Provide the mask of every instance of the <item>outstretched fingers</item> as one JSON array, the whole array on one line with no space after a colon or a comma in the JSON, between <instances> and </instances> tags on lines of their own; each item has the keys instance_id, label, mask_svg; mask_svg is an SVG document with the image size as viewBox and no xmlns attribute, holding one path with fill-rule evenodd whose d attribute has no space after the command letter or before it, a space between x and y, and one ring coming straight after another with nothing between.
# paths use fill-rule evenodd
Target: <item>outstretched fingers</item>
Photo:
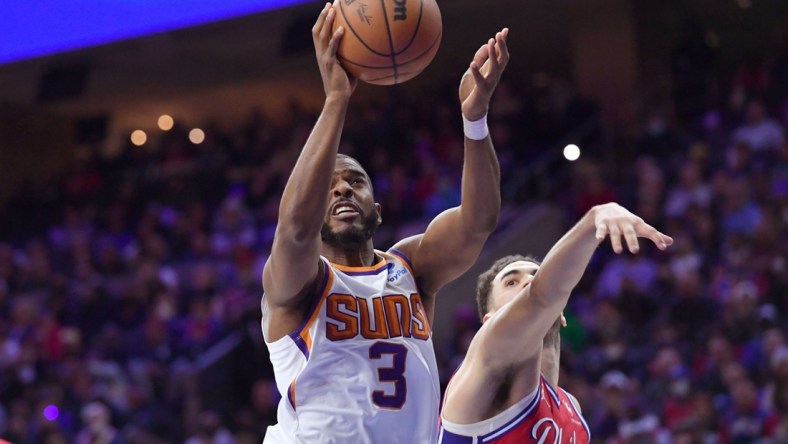
<instances>
[{"instance_id":1,"label":"outstretched fingers","mask_svg":"<svg viewBox=\"0 0 788 444\"><path fill-rule=\"evenodd\" d=\"M470 67L470 72L474 79L474 82L477 88L483 87L485 78L481 71L481 66L473 62Z\"/></svg>"},{"instance_id":2,"label":"outstretched fingers","mask_svg":"<svg viewBox=\"0 0 788 444\"><path fill-rule=\"evenodd\" d=\"M494 66L497 68L504 69L509 59L509 54L508 47L506 42L509 30L507 28L503 28L500 32L496 33L495 39L496 41L495 46L496 50L496 54Z\"/></svg>"},{"instance_id":3,"label":"outstretched fingers","mask_svg":"<svg viewBox=\"0 0 788 444\"><path fill-rule=\"evenodd\" d=\"M606 225L603 224L599 224L598 226L597 224L595 236L598 241L603 241L607 235L607 229Z\"/></svg>"},{"instance_id":4,"label":"outstretched fingers","mask_svg":"<svg viewBox=\"0 0 788 444\"><path fill-rule=\"evenodd\" d=\"M634 254L638 252L640 248L635 228L631 224L624 226L621 230L628 248L630 252Z\"/></svg>"},{"instance_id":5,"label":"outstretched fingers","mask_svg":"<svg viewBox=\"0 0 788 444\"><path fill-rule=\"evenodd\" d=\"M492 58L488 57L491 53L491 48L494 52L494 47L488 40L488 43L480 47L475 54L470 64L469 69L471 74L474 79L474 83L478 86L483 85L484 79L484 75L482 72L482 68L486 62Z\"/></svg>"},{"instance_id":6,"label":"outstretched fingers","mask_svg":"<svg viewBox=\"0 0 788 444\"><path fill-rule=\"evenodd\" d=\"M499 46L499 42L501 38L501 34L502 33L498 32L493 39L488 42L489 51L490 55L489 59L490 61L491 67L490 74L498 71L500 67L501 59L501 51Z\"/></svg>"},{"instance_id":7,"label":"outstretched fingers","mask_svg":"<svg viewBox=\"0 0 788 444\"><path fill-rule=\"evenodd\" d=\"M508 36L509 28L504 28L496 33L495 37L491 40L492 44L490 47L490 56L488 60L489 68L486 72L482 70L485 77L486 84L490 93L495 89L509 60L509 53L506 41Z\"/></svg>"},{"instance_id":8,"label":"outstretched fingers","mask_svg":"<svg viewBox=\"0 0 788 444\"><path fill-rule=\"evenodd\" d=\"M508 62L509 58L509 53L506 41L509 32L508 28L504 28L498 32L476 51L470 65L470 69L478 86L484 79L500 75Z\"/></svg>"},{"instance_id":9,"label":"outstretched fingers","mask_svg":"<svg viewBox=\"0 0 788 444\"><path fill-rule=\"evenodd\" d=\"M640 218L619 205L614 203L609 203L596 207L595 226L595 238L600 242L609 235L612 248L618 255L624 251L624 242L629 252L634 254L640 252L639 238L646 238L652 241L662 251L674 243L672 238L660 232Z\"/></svg>"},{"instance_id":10,"label":"outstretched fingers","mask_svg":"<svg viewBox=\"0 0 788 444\"><path fill-rule=\"evenodd\" d=\"M506 67L510 58L507 41L509 29L505 27L501 33L501 37L498 42L498 47L500 54L500 62L499 64L502 70Z\"/></svg>"},{"instance_id":11,"label":"outstretched fingers","mask_svg":"<svg viewBox=\"0 0 788 444\"><path fill-rule=\"evenodd\" d=\"M330 39L335 33L332 32L332 30L336 13L335 9L329 5L324 24L320 32L320 37L321 41L329 41L330 45L329 37Z\"/></svg>"},{"instance_id":12,"label":"outstretched fingers","mask_svg":"<svg viewBox=\"0 0 788 444\"><path fill-rule=\"evenodd\" d=\"M597 240L602 241L608 236L610 237L611 246L615 253L620 254L624 251L624 245L631 253L635 254L640 251L640 247L638 237L646 238L652 241L660 250L664 250L669 246L673 244L673 239L641 220L630 221L626 220L622 221L610 220L598 223L596 229L595 236Z\"/></svg>"},{"instance_id":13,"label":"outstretched fingers","mask_svg":"<svg viewBox=\"0 0 788 444\"><path fill-rule=\"evenodd\" d=\"M619 254L623 252L621 240L621 231L619 227L616 223L611 223L608 227L609 236L610 236L611 245L615 253Z\"/></svg>"},{"instance_id":14,"label":"outstretched fingers","mask_svg":"<svg viewBox=\"0 0 788 444\"><path fill-rule=\"evenodd\" d=\"M673 238L664 234L660 232L655 228L643 222L643 226L640 231L639 229L638 236L650 239L660 250L665 250L669 246L673 244Z\"/></svg>"},{"instance_id":15,"label":"outstretched fingers","mask_svg":"<svg viewBox=\"0 0 788 444\"><path fill-rule=\"evenodd\" d=\"M333 33L329 42L329 46L332 55L336 54L338 48L341 40L344 34L344 26L339 26Z\"/></svg>"},{"instance_id":16,"label":"outstretched fingers","mask_svg":"<svg viewBox=\"0 0 788 444\"><path fill-rule=\"evenodd\" d=\"M481 46L475 53L470 65L471 69L473 70L475 65L476 70L479 70L484 63L489 57L491 46L489 42Z\"/></svg>"},{"instance_id":17,"label":"outstretched fingers","mask_svg":"<svg viewBox=\"0 0 788 444\"><path fill-rule=\"evenodd\" d=\"M324 29L324 25L328 17L329 12L333 9L330 3L326 3L323 9L319 15L312 29L313 39L316 41L320 39Z\"/></svg>"}]
</instances>

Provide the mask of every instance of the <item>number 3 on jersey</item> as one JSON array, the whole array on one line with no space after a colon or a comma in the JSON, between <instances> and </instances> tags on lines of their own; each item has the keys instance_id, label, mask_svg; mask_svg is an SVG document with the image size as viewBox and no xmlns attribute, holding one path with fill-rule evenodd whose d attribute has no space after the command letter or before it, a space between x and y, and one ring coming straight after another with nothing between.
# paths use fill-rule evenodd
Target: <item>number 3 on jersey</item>
<instances>
[{"instance_id":1,"label":"number 3 on jersey","mask_svg":"<svg viewBox=\"0 0 788 444\"><path fill-rule=\"evenodd\" d=\"M379 407L387 409L401 409L406 400L407 394L407 387L404 375L408 350L404 345L387 342L376 342L369 349L369 358L373 360L379 360L385 355L392 355L392 367L378 367L378 380L382 383L390 382L394 383L394 394L388 395L382 390L374 390L372 393L372 400Z\"/></svg>"}]
</instances>

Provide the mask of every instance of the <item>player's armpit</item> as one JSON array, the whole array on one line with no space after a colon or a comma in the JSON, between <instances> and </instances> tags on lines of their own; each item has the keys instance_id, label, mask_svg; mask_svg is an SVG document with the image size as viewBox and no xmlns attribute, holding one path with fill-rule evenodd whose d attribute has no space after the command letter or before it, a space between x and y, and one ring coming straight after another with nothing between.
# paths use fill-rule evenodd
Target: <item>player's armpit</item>
<instances>
[{"instance_id":1,"label":"player's armpit","mask_svg":"<svg viewBox=\"0 0 788 444\"><path fill-rule=\"evenodd\" d=\"M306 281L302 280L305 273L295 268L286 269L280 274L276 274L278 270L275 261L269 259L264 269L263 289L264 295L262 303L265 307L263 313L268 315L263 325L266 330L266 340L272 342L294 331L301 324L304 315L308 310L319 290L318 285L325 273L323 261L318 258L318 263L314 270L314 277ZM300 272L300 276L295 275ZM296 285L300 285L299 289Z\"/></svg>"},{"instance_id":2,"label":"player's armpit","mask_svg":"<svg viewBox=\"0 0 788 444\"><path fill-rule=\"evenodd\" d=\"M457 278L467 271L476 261L491 231L477 232L469 232L463 223L459 206L447 210L437 216L429 225L423 234L410 237L399 242L394 248L408 255L411 260L422 291L428 296L435 295L443 286Z\"/></svg>"}]
</instances>

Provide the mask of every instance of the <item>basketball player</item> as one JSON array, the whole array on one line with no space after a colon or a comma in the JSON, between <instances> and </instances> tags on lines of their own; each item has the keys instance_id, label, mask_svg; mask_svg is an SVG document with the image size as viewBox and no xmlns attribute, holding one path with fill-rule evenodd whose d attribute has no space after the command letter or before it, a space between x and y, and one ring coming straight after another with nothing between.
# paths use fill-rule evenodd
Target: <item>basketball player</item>
<instances>
[{"instance_id":1,"label":"basketball player","mask_svg":"<svg viewBox=\"0 0 788 444\"><path fill-rule=\"evenodd\" d=\"M616 203L610 203L593 208L551 248L541 266L536 260L519 256L509 256L501 259L479 277L477 299L483 324L472 341L465 359L447 386L441 417L440 444L513 443L587 444L590 440L590 433L575 399L558 386L560 347L560 326L564 322L562 312L572 290L579 281L597 246L609 235L615 253L623 252L621 236L633 255L639 251L638 237L646 237L663 250L674 241Z\"/></svg>"},{"instance_id":2,"label":"basketball player","mask_svg":"<svg viewBox=\"0 0 788 444\"><path fill-rule=\"evenodd\" d=\"M278 408L278 424L268 428L264 443L425 443L437 440L440 391L431 328L435 295L441 287L467 270L475 262L486 239L496 226L500 208L499 165L484 121L492 94L507 63L506 28L477 51L461 84L461 111L467 123L461 205L437 216L422 234L404 239L386 252L373 249L372 236L382 219L381 207L374 199L370 177L355 159L337 153L349 100L358 82L339 65L335 52L345 30L341 27L331 33L335 10L327 4L311 30L326 97L324 106L285 187L281 200L278 224L270 256L263 273L262 327L282 398Z\"/></svg>"}]
</instances>

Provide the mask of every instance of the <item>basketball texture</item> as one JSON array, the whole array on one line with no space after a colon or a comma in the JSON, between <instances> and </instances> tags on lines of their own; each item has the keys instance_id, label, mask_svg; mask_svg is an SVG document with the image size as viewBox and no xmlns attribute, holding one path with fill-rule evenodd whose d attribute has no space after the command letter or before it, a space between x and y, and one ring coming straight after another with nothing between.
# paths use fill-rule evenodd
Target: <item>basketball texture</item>
<instances>
[{"instance_id":1,"label":"basketball texture","mask_svg":"<svg viewBox=\"0 0 788 444\"><path fill-rule=\"evenodd\" d=\"M433 59L439 47L442 34L442 22L439 8L435 0L335 0L333 4L336 14L334 29L341 25L345 28L345 33L339 45L337 54L340 62L349 73L365 82L378 85L390 85L404 82L414 77L424 70Z\"/></svg>"}]
</instances>

